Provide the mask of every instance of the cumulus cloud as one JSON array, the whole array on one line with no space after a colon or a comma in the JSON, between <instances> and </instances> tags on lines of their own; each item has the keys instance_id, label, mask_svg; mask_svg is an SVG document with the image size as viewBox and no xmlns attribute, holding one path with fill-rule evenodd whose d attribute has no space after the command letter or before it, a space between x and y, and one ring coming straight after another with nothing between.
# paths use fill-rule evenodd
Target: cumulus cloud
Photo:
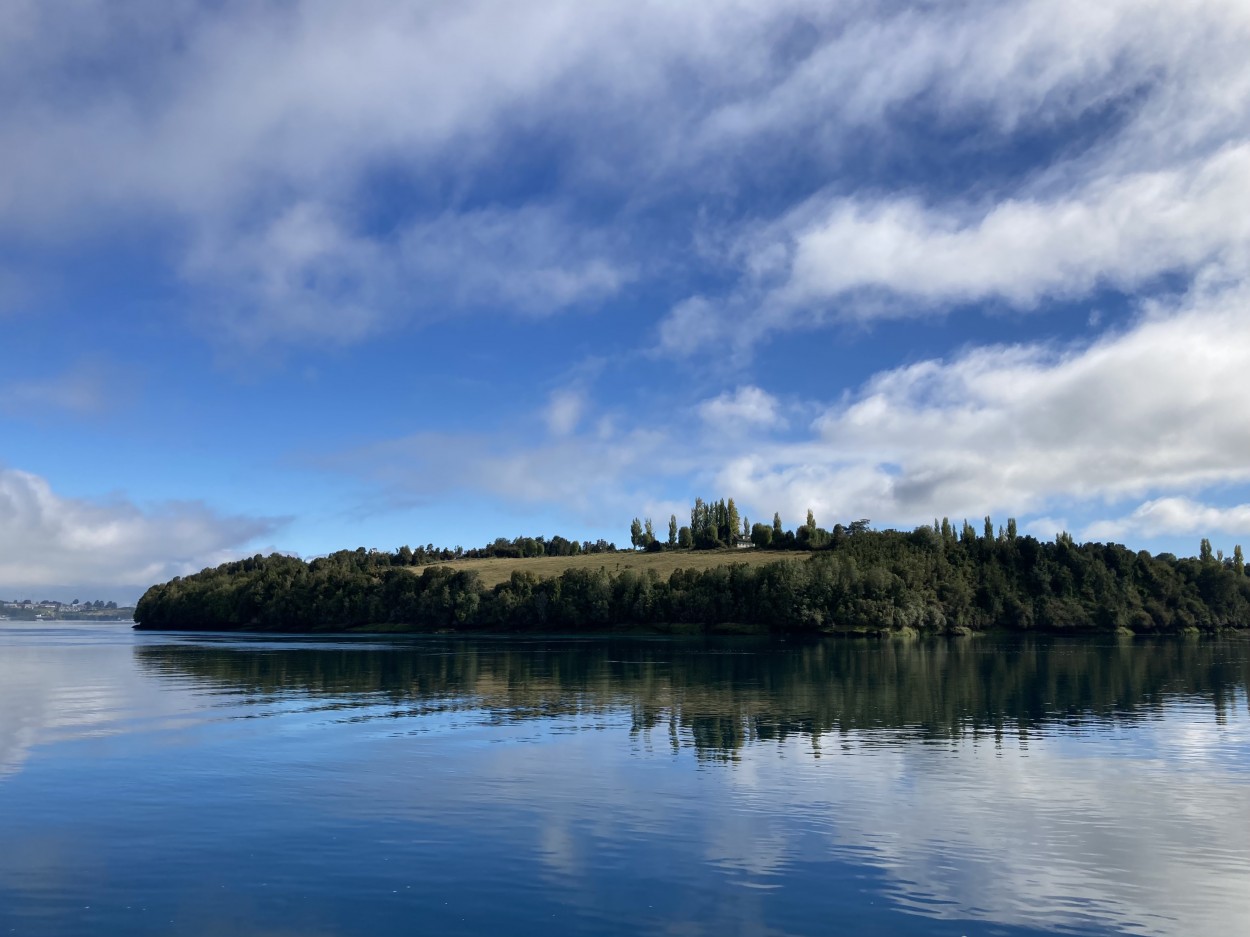
<instances>
[{"instance_id":1,"label":"cumulus cloud","mask_svg":"<svg viewBox=\"0 0 1250 937\"><path fill-rule=\"evenodd\" d=\"M733 432L743 427L754 428L784 427L785 421L780 412L778 399L756 386L743 386L705 401L698 406L698 414L704 422L717 430Z\"/></svg>"},{"instance_id":2,"label":"cumulus cloud","mask_svg":"<svg viewBox=\"0 0 1250 937\"><path fill-rule=\"evenodd\" d=\"M956 211L932 210L907 199L861 204L854 200L838 200L793 234L788 270L775 298L784 306L805 305L861 289L874 289L921 300L928 306L990 298L1029 308L1048 295L1062 298L1085 295L1101 285L1130 290L1163 273L1194 270L1202 264L1223 259L1242 265L1250 243L1250 222L1227 206L1250 201L1250 143L1219 152L1193 167L1100 180L1083 191L1047 202L1007 198L966 219Z\"/></svg>"},{"instance_id":3,"label":"cumulus cloud","mask_svg":"<svg viewBox=\"0 0 1250 937\"><path fill-rule=\"evenodd\" d=\"M279 519L224 516L197 502L171 502L145 508L125 500L95 501L59 496L42 477L15 469L0 469L0 585L9 591L55 586L143 589L149 584L196 571L237 556L252 542L273 532L282 523Z\"/></svg>"},{"instance_id":4,"label":"cumulus cloud","mask_svg":"<svg viewBox=\"0 0 1250 937\"><path fill-rule=\"evenodd\" d=\"M727 474L741 486L774 494L790 489L824 489L820 503L840 514L869 513L902 521L923 521L938 513L978 515L988 510L1037 511L1059 498L1075 502L1124 499L1250 480L1250 426L1235 387L1250 365L1250 344L1243 325L1248 291L1239 289L1195 300L1173 313L1149 316L1129 330L1074 349L1044 344L975 348L949 361L931 360L876 375L850 400L831 408L815 422L815 436L779 456L754 456L734 464Z\"/></svg>"},{"instance_id":5,"label":"cumulus cloud","mask_svg":"<svg viewBox=\"0 0 1250 937\"><path fill-rule=\"evenodd\" d=\"M1124 517L1098 521L1088 526L1085 532L1086 538L1104 540L1121 540L1133 536L1156 537L1170 535L1193 534L1211 535L1220 534L1243 535L1250 534L1250 504L1240 504L1227 507L1218 507L1181 496L1172 496L1146 501Z\"/></svg>"},{"instance_id":6,"label":"cumulus cloud","mask_svg":"<svg viewBox=\"0 0 1250 937\"><path fill-rule=\"evenodd\" d=\"M1168 274L1210 274L1239 279L1250 277L1250 220L1227 206L1250 202L1250 143L1242 143L1178 168L1098 178L1079 190L1051 198L1011 197L976 206L932 207L912 198L815 198L765 230L753 234L740 246L751 283L718 306L700 298L680 303L660 326L660 344L666 350L685 353L717 339L748 345L769 332L834 319L873 319L916 316L942 311L954 304L989 301L1031 311L1048 299L1075 299L1107 287L1133 294Z\"/></svg>"}]
</instances>

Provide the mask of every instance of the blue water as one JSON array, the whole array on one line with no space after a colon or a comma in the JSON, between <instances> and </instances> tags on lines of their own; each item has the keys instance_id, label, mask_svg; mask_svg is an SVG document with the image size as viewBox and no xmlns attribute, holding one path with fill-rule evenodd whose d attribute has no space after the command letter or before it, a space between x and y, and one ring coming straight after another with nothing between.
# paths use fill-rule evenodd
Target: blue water
<instances>
[{"instance_id":1,"label":"blue water","mask_svg":"<svg viewBox=\"0 0 1250 937\"><path fill-rule=\"evenodd\" d=\"M117 624L0 624L0 935L663 934L670 935L977 934L1237 934L1250 932L1250 641L1243 639L1127 640L991 639L909 642L622 639L281 639L240 636L137 634Z\"/></svg>"}]
</instances>

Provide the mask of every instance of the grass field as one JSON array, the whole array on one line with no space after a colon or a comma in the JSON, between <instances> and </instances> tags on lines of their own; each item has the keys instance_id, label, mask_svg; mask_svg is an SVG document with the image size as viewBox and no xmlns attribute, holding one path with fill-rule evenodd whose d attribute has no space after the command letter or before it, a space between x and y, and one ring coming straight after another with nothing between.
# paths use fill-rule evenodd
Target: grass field
<instances>
[{"instance_id":1,"label":"grass field","mask_svg":"<svg viewBox=\"0 0 1250 937\"><path fill-rule=\"evenodd\" d=\"M568 557L545 557L521 559L490 558L484 559L465 559L436 564L457 569L473 569L487 588L508 580L514 570L524 570L540 578L554 577L571 568L594 569L602 567L612 572L627 569L641 570L653 569L665 579L677 568L701 570L736 563L759 565L780 561L805 562L811 554L748 550L735 551L717 550L650 553L618 553L590 554ZM412 567L415 573L420 574L426 567Z\"/></svg>"}]
</instances>

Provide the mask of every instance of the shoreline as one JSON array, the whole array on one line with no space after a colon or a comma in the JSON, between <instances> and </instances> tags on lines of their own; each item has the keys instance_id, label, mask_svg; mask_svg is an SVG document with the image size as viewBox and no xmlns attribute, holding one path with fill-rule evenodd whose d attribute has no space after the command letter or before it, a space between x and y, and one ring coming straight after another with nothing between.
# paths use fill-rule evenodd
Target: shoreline
<instances>
[{"instance_id":1,"label":"shoreline","mask_svg":"<svg viewBox=\"0 0 1250 937\"><path fill-rule=\"evenodd\" d=\"M766 626L727 622L709 626L683 624L665 625L629 625L581 630L520 629L510 630L435 627L427 628L382 623L356 626L333 625L313 630L276 628L186 628L152 627L134 624L132 630L146 633L263 635L284 637L369 636L405 636L506 638L515 637L554 638L669 637L745 637L871 639L914 640L930 638L989 638L1035 634L1050 637L1183 638L1250 633L1250 625L1176 631L1134 631L1124 628L1106 630L1066 628L1013 629L1009 628L929 630L849 627L824 630L773 630Z\"/></svg>"}]
</instances>

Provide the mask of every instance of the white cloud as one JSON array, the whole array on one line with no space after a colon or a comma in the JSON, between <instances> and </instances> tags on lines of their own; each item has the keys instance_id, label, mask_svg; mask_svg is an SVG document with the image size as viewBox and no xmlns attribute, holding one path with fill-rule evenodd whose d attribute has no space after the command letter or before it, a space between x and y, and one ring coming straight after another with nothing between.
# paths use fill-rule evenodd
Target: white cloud
<instances>
[{"instance_id":1,"label":"white cloud","mask_svg":"<svg viewBox=\"0 0 1250 937\"><path fill-rule=\"evenodd\" d=\"M707 490L733 496L751 515L779 512L790 522L812 507L822 525L868 517L881 524L910 525L944 515L956 518L1014 514L1042 537L1066 526L1057 516L1081 523L1091 510L1138 501L1156 501L1250 481L1250 426L1240 388L1250 370L1250 335L1244 323L1250 288L1213 286L1170 308L1153 308L1130 328L1082 345L1037 344L975 347L949 360L934 359L879 373L821 413L805 433L784 435L745 452L733 435L695 432L680 416L649 422L646 431L618 432L605 439L575 433L538 446L471 435L413 439L360 454L356 468L379 477L390 464L397 483L414 486L459 486L528 501L593 507L599 518L643 502L642 491L686 486L692 496ZM696 413L714 423L736 420L767 427L780 417L776 400L765 390L750 385L697 406ZM1163 522L1178 502L1164 500L1114 529L1145 535L1181 529ZM1232 532L1241 519L1237 509L1195 514L1195 524Z\"/></svg>"},{"instance_id":2,"label":"white cloud","mask_svg":"<svg viewBox=\"0 0 1250 937\"><path fill-rule=\"evenodd\" d=\"M70 16L23 2L0 19L0 84L7 89L0 135L0 233L56 244L154 218L180 235L167 241L174 256L190 243L178 266L194 286L215 296L212 327L251 344L294 339L353 341L423 311L427 317L473 304L539 314L609 297L629 278L631 261L617 258L601 236L570 225L544 204L462 209L478 163L509 167L499 140L548 115L606 103L587 80L570 80L570 68L611 69L612 49L632 11L625 3L592 11L574 2L504 9L493 3L326 3L249 5L137 2L125 9L83 0ZM452 190L446 196L415 194L395 230L372 230L361 204L379 172L420 180L436 176ZM87 81L77 63L96 62Z\"/></svg>"},{"instance_id":3,"label":"white cloud","mask_svg":"<svg viewBox=\"0 0 1250 937\"><path fill-rule=\"evenodd\" d=\"M911 200L862 203L840 199L794 233L789 269L775 299L786 306L806 305L860 289L878 289L936 304L993 298L1027 309L1047 296L1069 297L1084 295L1101 285L1132 289L1165 272L1192 270L1223 257L1244 267L1244 255L1250 248L1250 221L1228 206L1250 202L1250 144L1243 144L1183 169L1099 180L1081 192L1046 202L1012 198L964 218L961 213L929 209Z\"/></svg>"},{"instance_id":4,"label":"white cloud","mask_svg":"<svg viewBox=\"0 0 1250 937\"><path fill-rule=\"evenodd\" d=\"M202 238L186 256L182 270L191 280L225 296L218 321L211 323L214 331L224 328L230 338L254 347L274 338L352 341L376 331L383 317L385 298L394 286L392 264L384 246L346 231L322 206L303 203L294 205L259 231L214 232Z\"/></svg>"},{"instance_id":5,"label":"white cloud","mask_svg":"<svg viewBox=\"0 0 1250 937\"><path fill-rule=\"evenodd\" d=\"M677 304L660 328L660 346L668 352L689 353L707 343L731 341L741 351L776 329L808 328L832 320L911 316L944 311L953 304L988 301L1030 310L1049 298L1072 299L1105 287L1131 291L1147 288L1162 274L1196 274L1211 266L1242 279L1249 276L1250 222L1227 207L1250 199L1250 116L1239 103L1250 93L1250 9L1241 3L1199 0L1179 4L1036 2L939 5L897 16L854 18L840 35L822 44L766 93L729 103L703 126L720 143L756 139L809 124L810 149L837 148L866 134L884 150L908 144L889 130L899 109L919 108L944 128L976 127L986 137L1058 133L1065 126L1096 120L1101 130L1093 143L1070 142L1045 161L1026 162L1013 176L935 188L922 174L901 176L898 192L875 186L857 191L855 175L831 172L827 189L748 231L721 255L740 271L740 284L721 299ZM812 105L836 89L843 95L825 110ZM996 171L1015 158L1006 155L993 163Z\"/></svg>"},{"instance_id":6,"label":"white cloud","mask_svg":"<svg viewBox=\"0 0 1250 937\"><path fill-rule=\"evenodd\" d=\"M222 516L198 502L172 502L144 508L125 500L93 501L59 496L42 477L15 469L0 469L0 589L11 591L50 586L140 588L234 558L254 540L270 533L281 523L274 519Z\"/></svg>"},{"instance_id":7,"label":"white cloud","mask_svg":"<svg viewBox=\"0 0 1250 937\"><path fill-rule=\"evenodd\" d=\"M666 352L681 353L708 345L722 334L722 311L704 297L696 296L681 300L660 324L659 335L661 349Z\"/></svg>"},{"instance_id":8,"label":"white cloud","mask_svg":"<svg viewBox=\"0 0 1250 937\"><path fill-rule=\"evenodd\" d=\"M1250 14L1238 0L1110 0L1095 5L1073 0L992 1L913 5L891 12L876 4L844 4L804 18L815 34L809 54L714 109L702 128L721 145L803 125L815 132L810 145L834 145L839 132L889 123L899 105L918 101L952 124L973 115L990 129L1009 134L1023 126L1053 126L1135 95L1150 95L1166 112L1143 106L1133 117L1133 131L1154 135L1161 124L1188 131L1170 140L1151 139L1151 144L1179 150L1246 130L1247 116L1237 102L1250 73L1240 49L1250 28Z\"/></svg>"},{"instance_id":9,"label":"white cloud","mask_svg":"<svg viewBox=\"0 0 1250 937\"><path fill-rule=\"evenodd\" d=\"M1104 287L1136 292L1166 273L1207 274L1240 279L1250 277L1250 219L1228 206L1250 202L1250 143L1243 143L1179 168L1098 178L1080 190L1053 198L1013 197L979 206L931 207L913 198L866 199L819 196L744 241L739 249L751 283L717 306L703 298L680 303L660 326L660 344L668 352L687 353L718 339L746 347L773 330L806 326L830 319L872 319L914 316L944 311L952 304L990 300L1032 310L1048 299L1074 299Z\"/></svg>"},{"instance_id":10,"label":"white cloud","mask_svg":"<svg viewBox=\"0 0 1250 937\"><path fill-rule=\"evenodd\" d=\"M1096 522L1088 526L1084 537L1102 540L1121 540L1129 536L1150 537L1187 534L1202 535L1230 534L1250 537L1250 503L1218 508L1181 495L1148 500L1124 517Z\"/></svg>"},{"instance_id":11,"label":"white cloud","mask_svg":"<svg viewBox=\"0 0 1250 937\"><path fill-rule=\"evenodd\" d=\"M496 304L526 313L541 314L611 297L635 275L630 265L617 259L620 252L604 232L584 229L551 207L533 204L513 211L485 210L445 215L430 222L415 224L404 232L401 251L411 270L410 279L461 304Z\"/></svg>"},{"instance_id":12,"label":"white cloud","mask_svg":"<svg viewBox=\"0 0 1250 937\"><path fill-rule=\"evenodd\" d=\"M427 321L466 308L501 308L536 316L609 298L633 276L631 269L617 263L607 238L578 230L550 209L535 205L513 211L479 211L411 224L384 241L352 230L347 221L326 205L300 202L255 231L206 234L189 253L183 264L183 274L219 300L220 313L213 325L244 345L257 346L276 340L326 340L348 342L368 336L398 321Z\"/></svg>"},{"instance_id":13,"label":"white cloud","mask_svg":"<svg viewBox=\"0 0 1250 937\"><path fill-rule=\"evenodd\" d=\"M734 137L760 141L800 132L811 146L841 129L887 123L893 107L932 95L951 116L989 109L1002 133L1026 123L1060 122L1148 85L1163 101L1210 104L1207 114L1165 115L1212 133L1246 121L1237 101L1240 41L1248 25L1244 6L1231 0L1172 3L1119 0L1094 5L1068 0L944 4L894 11L860 2L830 5L800 0L765 5L733 0L694 5L554 2L506 9L490 2L432 3L363 1L349 9L325 0L283 4L224 4L134 0L126 5L79 0L71 17L36 3L8 4L0 26L0 76L11 90L9 110L28 147L4 151L6 218L31 220L86 204L141 201L202 211L233 207L273 181L305 188L338 182L381 161L423 161L452 149L463 160L483 159L503 131L554 125L588 156L579 172L599 178L617 168L612 152L685 162L726 150ZM70 66L85 59L107 64L106 70L76 71ZM649 177L642 163L632 164L633 180ZM616 114L632 124L624 140Z\"/></svg>"},{"instance_id":14,"label":"white cloud","mask_svg":"<svg viewBox=\"0 0 1250 937\"><path fill-rule=\"evenodd\" d=\"M567 436L575 430L583 415L586 405L585 394L575 389L562 389L551 394L544 416L549 432L556 436Z\"/></svg>"},{"instance_id":15,"label":"white cloud","mask_svg":"<svg viewBox=\"0 0 1250 937\"><path fill-rule=\"evenodd\" d=\"M702 420L715 430L732 432L743 427L758 428L781 427L786 423L779 410L779 403L774 396L755 386L744 386L704 401L698 406L698 413Z\"/></svg>"},{"instance_id":16,"label":"white cloud","mask_svg":"<svg viewBox=\"0 0 1250 937\"><path fill-rule=\"evenodd\" d=\"M829 409L815 424L816 437L774 456L763 455L731 467L740 485L769 492L823 488L820 504L840 515L863 514L903 521L924 521L936 513L976 516L991 510L1032 513L1059 499L1071 502L1124 499L1250 480L1250 425L1236 386L1250 367L1250 336L1244 327L1248 290L1238 289L1195 299L1180 310L1149 316L1129 330L1075 350L1039 345L976 348L950 361L931 360L877 375L849 401Z\"/></svg>"},{"instance_id":17,"label":"white cloud","mask_svg":"<svg viewBox=\"0 0 1250 937\"><path fill-rule=\"evenodd\" d=\"M1032 535L1041 540L1049 540L1054 538L1062 532L1071 531L1071 527L1065 519L1046 516L1034 518L1024 525L1020 532Z\"/></svg>"},{"instance_id":18,"label":"white cloud","mask_svg":"<svg viewBox=\"0 0 1250 937\"><path fill-rule=\"evenodd\" d=\"M537 11L485 4L358 3L349 10L335 3L310 0L297 4L226 5L213 10L189 2L164 13L165 2L132 3L131 15L117 15L110 4L80 3L77 24L51 11L29 11L21 24L8 23L9 78L17 97L11 109L33 135L24 154L8 153L7 166L57 201L40 208L16 181L4 191L10 210L39 219L76 202L141 202L196 212L229 210L270 182L288 183L302 189L336 182L378 160L408 152L417 157L490 126L508 108L523 106L528 96L552 85L585 51L585 42L569 31L569 4L555 4ZM66 66L82 55L111 64L105 80L81 80ZM157 27L131 27L150 14ZM60 191L52 181L67 168Z\"/></svg>"},{"instance_id":19,"label":"white cloud","mask_svg":"<svg viewBox=\"0 0 1250 937\"><path fill-rule=\"evenodd\" d=\"M1205 227L1187 204L1218 205L1198 168L1223 146L1233 152L1246 141L1250 13L1237 0L964 2L889 9L877 4L720 0L699 4L580 3L570 0L520 6L481 2L201 4L188 0L76 1L71 12L26 0L7 4L0 20L0 226L11 236L54 244L152 218L172 229L171 252L195 244L185 268L244 301L234 330L245 336L356 339L391 324L438 283L432 306L463 301L459 289L506 308L546 312L611 296L658 250L635 220L676 193L731 194L774 154L802 149L827 179L840 179L847 142L889 137L907 108L923 110L944 128L977 124L985 134L1043 133L1087 119L1109 125L1092 154L1067 155L1006 196L980 192L962 209L899 197L826 195L824 223L788 232L796 297L881 283L944 299L989 290L1024 296L1101 281L1128 282L1161 264L1192 262L1169 229L1167 188L1182 201L1180 221L1203 228L1189 253L1209 255L1232 221ZM537 218L497 185L527 174L513 154L536 140L558 152ZM665 341L680 347L707 335L707 319L733 313L733 302L681 307L666 328ZM366 204L391 172L416 183L393 198L400 222L371 227ZM584 207L596 201L630 205L606 225L621 233L585 247ZM1106 218L1123 208L1154 232L1121 236ZM996 248L997 271L941 263L979 258L978 247ZM827 263L827 254L849 241L860 272ZM1059 254L1061 273L1025 256L1040 242ZM543 231L543 210L564 226Z\"/></svg>"}]
</instances>

